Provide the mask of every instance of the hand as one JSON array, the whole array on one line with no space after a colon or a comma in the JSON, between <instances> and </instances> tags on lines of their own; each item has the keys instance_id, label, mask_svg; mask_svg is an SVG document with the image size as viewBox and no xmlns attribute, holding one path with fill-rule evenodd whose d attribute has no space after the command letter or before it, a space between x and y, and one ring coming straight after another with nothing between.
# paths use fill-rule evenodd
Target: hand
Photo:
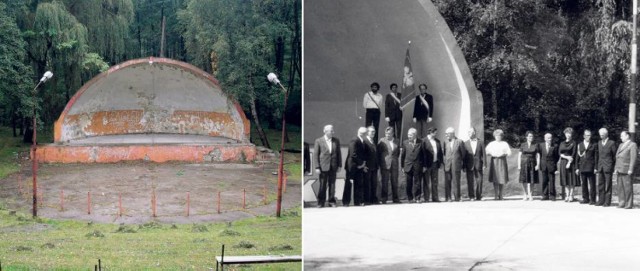
<instances>
[{"instance_id":1,"label":"hand","mask_svg":"<svg viewBox=\"0 0 640 271\"><path fill-rule=\"evenodd\" d=\"M569 162L568 164L567 162L566 168L569 169L571 165L571 162Z\"/></svg>"},{"instance_id":2,"label":"hand","mask_svg":"<svg viewBox=\"0 0 640 271\"><path fill-rule=\"evenodd\" d=\"M617 170L614 170L613 174L616 175L618 174Z\"/></svg>"},{"instance_id":3,"label":"hand","mask_svg":"<svg viewBox=\"0 0 640 271\"><path fill-rule=\"evenodd\" d=\"M427 121L427 122L431 122L432 120L432 118L430 116Z\"/></svg>"},{"instance_id":4,"label":"hand","mask_svg":"<svg viewBox=\"0 0 640 271\"><path fill-rule=\"evenodd\" d=\"M598 172L598 170L596 169L594 169L594 174L597 174Z\"/></svg>"},{"instance_id":5,"label":"hand","mask_svg":"<svg viewBox=\"0 0 640 271\"><path fill-rule=\"evenodd\" d=\"M579 169L576 169L575 173L578 175L579 175Z\"/></svg>"},{"instance_id":6,"label":"hand","mask_svg":"<svg viewBox=\"0 0 640 271\"><path fill-rule=\"evenodd\" d=\"M390 118L389 117L385 117L385 121L390 122Z\"/></svg>"},{"instance_id":7,"label":"hand","mask_svg":"<svg viewBox=\"0 0 640 271\"><path fill-rule=\"evenodd\" d=\"M557 170L553 173L557 175L558 173L559 175L559 171Z\"/></svg>"},{"instance_id":8,"label":"hand","mask_svg":"<svg viewBox=\"0 0 640 271\"><path fill-rule=\"evenodd\" d=\"M425 173L427 170L427 168L423 168L422 173Z\"/></svg>"},{"instance_id":9,"label":"hand","mask_svg":"<svg viewBox=\"0 0 640 271\"><path fill-rule=\"evenodd\" d=\"M366 174L368 171L368 167L364 166L363 170Z\"/></svg>"},{"instance_id":10,"label":"hand","mask_svg":"<svg viewBox=\"0 0 640 271\"><path fill-rule=\"evenodd\" d=\"M534 169L537 171L539 170L539 166L537 164Z\"/></svg>"},{"instance_id":11,"label":"hand","mask_svg":"<svg viewBox=\"0 0 640 271\"><path fill-rule=\"evenodd\" d=\"M318 175L319 173L320 175L321 171L320 169L316 169L315 171Z\"/></svg>"},{"instance_id":12,"label":"hand","mask_svg":"<svg viewBox=\"0 0 640 271\"><path fill-rule=\"evenodd\" d=\"M628 175L630 175L634 172L631 170L630 170L628 171Z\"/></svg>"},{"instance_id":13,"label":"hand","mask_svg":"<svg viewBox=\"0 0 640 271\"><path fill-rule=\"evenodd\" d=\"M413 122L416 123L417 121L417 119L415 118L413 118Z\"/></svg>"},{"instance_id":14,"label":"hand","mask_svg":"<svg viewBox=\"0 0 640 271\"><path fill-rule=\"evenodd\" d=\"M406 174L404 169L402 167L401 172L404 174Z\"/></svg>"},{"instance_id":15,"label":"hand","mask_svg":"<svg viewBox=\"0 0 640 271\"><path fill-rule=\"evenodd\" d=\"M521 170L521 167L519 165L517 169L520 170Z\"/></svg>"}]
</instances>

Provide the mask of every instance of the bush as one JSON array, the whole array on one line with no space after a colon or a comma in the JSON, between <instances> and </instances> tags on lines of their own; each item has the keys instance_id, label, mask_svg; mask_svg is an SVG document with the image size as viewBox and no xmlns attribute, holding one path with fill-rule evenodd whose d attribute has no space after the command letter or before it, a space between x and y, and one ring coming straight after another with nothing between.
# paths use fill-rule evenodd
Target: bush
<instances>
[{"instance_id":1,"label":"bush","mask_svg":"<svg viewBox=\"0 0 640 271\"><path fill-rule=\"evenodd\" d=\"M221 232L220 232L219 236L239 236L242 235L238 232L230 229L226 229Z\"/></svg>"},{"instance_id":2,"label":"bush","mask_svg":"<svg viewBox=\"0 0 640 271\"><path fill-rule=\"evenodd\" d=\"M254 248L255 246L255 245L247 241L241 241L241 242L233 247L238 248L243 248L247 249Z\"/></svg>"}]
</instances>

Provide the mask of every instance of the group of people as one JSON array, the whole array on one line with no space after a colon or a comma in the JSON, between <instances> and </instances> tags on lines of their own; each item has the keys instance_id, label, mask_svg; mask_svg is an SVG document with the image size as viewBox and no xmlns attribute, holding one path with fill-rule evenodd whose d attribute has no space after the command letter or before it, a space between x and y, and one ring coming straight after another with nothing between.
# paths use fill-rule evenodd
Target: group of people
<instances>
[{"instance_id":1,"label":"group of people","mask_svg":"<svg viewBox=\"0 0 640 271\"><path fill-rule=\"evenodd\" d=\"M488 169L488 181L494 183L494 200L503 200L503 186L510 180L507 159L512 153L509 144L503 140L504 132L498 129L493 132L494 140L485 146L477 136L475 127L469 128L469 139L465 141L458 139L453 128L449 127L445 132L446 141L441 143L437 136L437 128L428 128L426 137L420 139L415 128L410 128L406 140L401 144L395 136L394 127L386 127L384 137L375 142L375 127L359 127L356 137L350 141L344 166L346 178L342 200L342 206L350 206L352 199L355 206L387 203L389 193L393 203L399 203L398 178L400 173L404 174L406 181L406 197L409 202L439 202L438 181L440 168L444 170L445 201L461 201L461 178L463 171L466 176L468 200L473 201L482 199L483 171ZM526 142L521 144L518 155L518 179L523 187L523 200L533 200L532 186L539 183L539 176L542 177L542 200L556 200L556 174L562 188L560 194L563 201L570 202L577 201L574 195L575 187L582 187L582 199L580 203L598 206L612 206L612 176L617 175L618 199L618 208L633 208L632 178L637 152L637 144L631 141L628 131L621 132L620 137L622 141L619 145L609 138L607 128L599 129L600 140L592 142L592 132L585 129L582 142L573 141L574 129L568 128L563 131L566 139L557 145L553 143L553 136L550 132L544 135L544 142L535 144L533 132L525 132ZM327 202L331 206L336 206L335 189L336 173L343 167L339 140L333 136L334 130L331 124L324 127L324 136L317 139L314 146L314 156L317 172L320 176L320 190L318 196L318 207L324 207ZM378 183L378 170L382 179ZM327 201L327 188L330 196Z\"/></svg>"},{"instance_id":2,"label":"group of people","mask_svg":"<svg viewBox=\"0 0 640 271\"><path fill-rule=\"evenodd\" d=\"M446 141L441 143L437 136L438 130L433 127L427 127L433 116L433 97L426 92L427 84L419 84L420 93L414 101L413 127L408 130L407 138L403 143L398 140L402 127L402 115L401 96L395 83L390 85L391 92L385 98L385 120L388 124L384 137L379 140L377 131L381 113L382 95L378 93L379 83L371 83L371 90L364 95L363 104L366 110L365 127L360 127L355 138L350 141L344 166L346 178L342 200L342 206L351 205L353 191L353 205L387 204L390 186L392 203L400 203L398 184L399 173L404 174L406 181L406 197L409 202L439 202L438 181L440 167L444 170L445 201L461 201L461 175L465 172L469 201L482 200L483 171L488 169L488 181L494 184L494 199L503 200L503 187L509 180L507 157L512 154L509 144L503 140L504 132L498 129L493 132L494 140L485 146L484 142L478 138L474 126L469 129L469 139L465 141L458 139L453 128L449 127L445 132ZM574 192L576 187L582 187L582 203L600 206L612 206L612 178L616 174L619 199L617 207L631 209L633 205L632 177L638 146L632 141L627 131L620 132L622 143L618 145L608 138L607 128L599 129L600 141L592 141L592 131L584 130L583 141L576 143L573 138L575 130L568 128L564 129L565 140L557 145L553 143L553 134L544 134L544 143L534 143L534 132L525 132L526 142L521 144L518 155L518 179L523 187L523 200L533 200L532 186L539 183L539 176L542 177L542 200L557 200L555 177L559 176L562 201L575 202ZM327 202L331 206L336 206L335 189L336 173L343 167L340 141L334 137L333 125L325 125L324 136L316 139L313 153L320 184L317 207L324 207ZM382 179L378 183L378 170ZM377 193L379 184L380 198Z\"/></svg>"}]
</instances>

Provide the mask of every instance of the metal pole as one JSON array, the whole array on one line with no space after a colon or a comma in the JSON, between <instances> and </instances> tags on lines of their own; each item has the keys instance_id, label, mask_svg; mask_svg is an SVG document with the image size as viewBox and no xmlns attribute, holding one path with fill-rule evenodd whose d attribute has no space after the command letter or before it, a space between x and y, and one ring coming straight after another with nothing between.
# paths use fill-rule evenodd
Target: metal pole
<instances>
[{"instance_id":1,"label":"metal pole","mask_svg":"<svg viewBox=\"0 0 640 271\"><path fill-rule=\"evenodd\" d=\"M33 91L33 125L32 142L32 146L31 150L32 154L32 165L33 187L33 202L32 213L33 217L37 217L37 156L36 158L37 141L36 137L37 135L36 130L37 132L37 126L36 103L36 91L39 86L42 82L42 79L35 87Z\"/></svg>"},{"instance_id":2,"label":"metal pole","mask_svg":"<svg viewBox=\"0 0 640 271\"><path fill-rule=\"evenodd\" d=\"M636 117L636 91L637 59L637 50L636 27L637 22L636 20L638 9L637 0L633 0L633 27L632 36L631 59L631 64L630 71L631 69L630 84L630 89L629 112L629 131L631 140L635 141L635 137L636 131L635 127Z\"/></svg>"},{"instance_id":3,"label":"metal pole","mask_svg":"<svg viewBox=\"0 0 640 271\"><path fill-rule=\"evenodd\" d=\"M278 172L277 198L277 211L276 216L279 217L281 216L282 188L283 188L283 164L285 136L286 122L285 118L286 114L285 113L287 105L288 93L287 89L282 86L282 84L278 82L277 84L284 90L285 94L284 105L282 119L282 132L281 141L280 158Z\"/></svg>"}]
</instances>

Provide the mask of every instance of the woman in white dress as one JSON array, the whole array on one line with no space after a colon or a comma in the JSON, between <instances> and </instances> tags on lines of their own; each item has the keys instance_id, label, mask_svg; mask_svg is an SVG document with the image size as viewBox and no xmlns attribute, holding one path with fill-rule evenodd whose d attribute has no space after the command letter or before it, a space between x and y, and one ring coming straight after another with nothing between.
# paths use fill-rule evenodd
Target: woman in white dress
<instances>
[{"instance_id":1,"label":"woman in white dress","mask_svg":"<svg viewBox=\"0 0 640 271\"><path fill-rule=\"evenodd\" d=\"M503 187L508 181L508 173L507 156L511 155L511 149L507 142L503 141L504 132L500 129L496 129L493 134L495 140L489 143L486 148L486 154L490 157L488 181L494 183L495 199L498 200L503 200L502 193Z\"/></svg>"}]
</instances>

